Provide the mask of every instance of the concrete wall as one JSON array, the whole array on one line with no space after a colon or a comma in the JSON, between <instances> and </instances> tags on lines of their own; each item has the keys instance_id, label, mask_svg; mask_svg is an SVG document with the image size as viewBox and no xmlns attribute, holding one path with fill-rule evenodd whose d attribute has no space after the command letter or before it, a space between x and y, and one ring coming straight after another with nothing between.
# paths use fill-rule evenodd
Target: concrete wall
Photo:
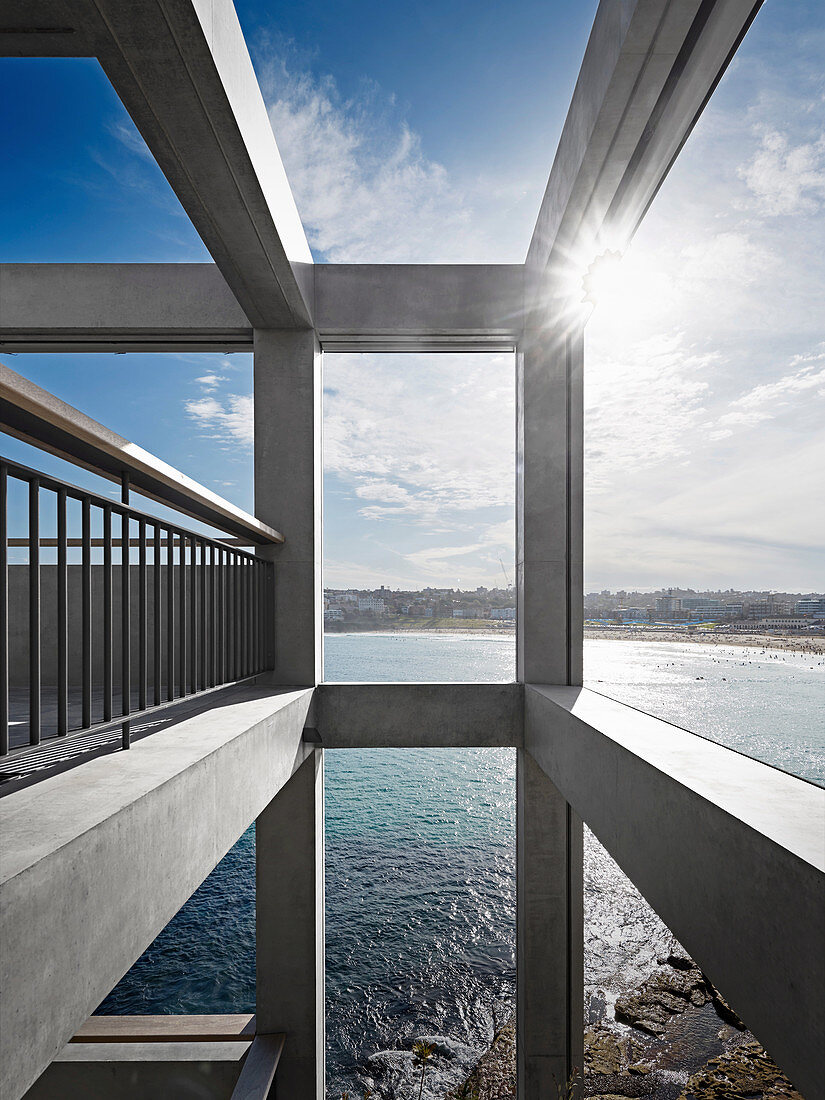
<instances>
[{"instance_id":1,"label":"concrete wall","mask_svg":"<svg viewBox=\"0 0 825 1100\"><path fill-rule=\"evenodd\" d=\"M336 684L328 683L318 686L315 695L314 722L324 748L485 747L519 747L523 741L522 684Z\"/></svg>"},{"instance_id":2,"label":"concrete wall","mask_svg":"<svg viewBox=\"0 0 825 1100\"><path fill-rule=\"evenodd\" d=\"M527 686L525 697L525 746L542 769L591 829L807 1100L825 1096L825 999L825 790L585 689Z\"/></svg>"},{"instance_id":3,"label":"concrete wall","mask_svg":"<svg viewBox=\"0 0 825 1100\"><path fill-rule=\"evenodd\" d=\"M301 741L312 694L311 690L228 688L175 726L136 743L129 752L99 758L0 799L0 909L3 931L0 947L0 1096L14 1098L22 1095L256 817L269 804L311 750Z\"/></svg>"}]
</instances>

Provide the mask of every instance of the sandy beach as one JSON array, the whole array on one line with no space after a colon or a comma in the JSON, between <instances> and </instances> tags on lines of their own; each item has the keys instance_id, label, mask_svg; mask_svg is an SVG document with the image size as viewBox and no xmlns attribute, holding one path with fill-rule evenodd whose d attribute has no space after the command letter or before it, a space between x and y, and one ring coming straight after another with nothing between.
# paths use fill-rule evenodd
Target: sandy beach
<instances>
[{"instance_id":1,"label":"sandy beach","mask_svg":"<svg viewBox=\"0 0 825 1100\"><path fill-rule=\"evenodd\" d=\"M712 631L686 631L624 627L586 627L584 631L585 639L642 641L647 642L673 642L711 646L741 646L763 649L802 652L817 656L825 656L825 636L783 635Z\"/></svg>"}]
</instances>

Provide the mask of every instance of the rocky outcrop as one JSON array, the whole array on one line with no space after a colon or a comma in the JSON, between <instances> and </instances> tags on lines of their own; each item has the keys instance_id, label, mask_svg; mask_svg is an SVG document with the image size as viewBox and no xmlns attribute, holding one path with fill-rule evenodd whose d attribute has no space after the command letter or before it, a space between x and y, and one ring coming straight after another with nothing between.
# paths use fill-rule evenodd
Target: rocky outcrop
<instances>
[{"instance_id":1,"label":"rocky outcrop","mask_svg":"<svg viewBox=\"0 0 825 1100\"><path fill-rule=\"evenodd\" d=\"M729 1100L733 1097L757 1097L761 1100L803 1100L800 1095L757 1042L746 1042L731 1048L718 1057L711 1059L704 1068L690 1077L679 1100Z\"/></svg>"},{"instance_id":2,"label":"rocky outcrop","mask_svg":"<svg viewBox=\"0 0 825 1100\"><path fill-rule=\"evenodd\" d=\"M667 958L668 966L650 976L638 989L617 998L615 1006L615 1017L617 1021L636 1028L656 1038L663 1035L672 1016L683 1013L690 1006L701 1007L714 998L715 990L698 967L683 956L672 955Z\"/></svg>"},{"instance_id":3,"label":"rocky outcrop","mask_svg":"<svg viewBox=\"0 0 825 1100\"><path fill-rule=\"evenodd\" d=\"M626 1072L630 1064L635 1061L639 1051L638 1045L626 1036L617 1034L605 1025L601 1024L586 1028L584 1035L584 1066L586 1075L612 1075Z\"/></svg>"},{"instance_id":4,"label":"rocky outcrop","mask_svg":"<svg viewBox=\"0 0 825 1100\"><path fill-rule=\"evenodd\" d=\"M516 1052L515 1021L511 1020L496 1032L487 1051L484 1053L463 1084L447 1093L444 1100L514 1100L516 1093Z\"/></svg>"}]
</instances>

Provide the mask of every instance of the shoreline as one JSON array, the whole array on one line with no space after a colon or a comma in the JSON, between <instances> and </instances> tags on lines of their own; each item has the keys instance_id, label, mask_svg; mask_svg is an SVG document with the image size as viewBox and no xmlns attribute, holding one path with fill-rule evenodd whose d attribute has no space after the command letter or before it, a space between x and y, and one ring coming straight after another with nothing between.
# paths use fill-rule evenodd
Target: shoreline
<instances>
[{"instance_id":1,"label":"shoreline","mask_svg":"<svg viewBox=\"0 0 825 1100\"><path fill-rule=\"evenodd\" d=\"M739 647L802 653L825 658L825 636L781 635L751 633L694 631L690 632L667 629L617 627L613 628L597 627L584 629L584 639L696 644L711 647ZM465 626L411 627L388 624L379 628L325 631L325 636L341 635L346 636L370 635L379 636L473 636L483 639L497 640L515 638L515 627Z\"/></svg>"},{"instance_id":2,"label":"shoreline","mask_svg":"<svg viewBox=\"0 0 825 1100\"><path fill-rule=\"evenodd\" d=\"M788 652L798 652L816 656L825 656L825 636L783 635L713 631L693 631L689 633L675 630L616 627L612 628L597 627L584 629L584 640L611 640L697 644L712 647L738 647L781 650Z\"/></svg>"}]
</instances>

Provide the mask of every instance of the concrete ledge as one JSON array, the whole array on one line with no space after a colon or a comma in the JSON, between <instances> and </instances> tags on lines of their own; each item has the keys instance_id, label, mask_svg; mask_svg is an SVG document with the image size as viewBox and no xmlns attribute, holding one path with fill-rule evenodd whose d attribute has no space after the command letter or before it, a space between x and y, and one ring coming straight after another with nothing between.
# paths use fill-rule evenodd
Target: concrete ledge
<instances>
[{"instance_id":1,"label":"concrete ledge","mask_svg":"<svg viewBox=\"0 0 825 1100\"><path fill-rule=\"evenodd\" d=\"M25 1095L25 1100L106 1100L145 1100L149 1097L191 1098L195 1100L229 1100L251 1045L251 1040L239 1042L176 1043L71 1044L62 1051Z\"/></svg>"},{"instance_id":2,"label":"concrete ledge","mask_svg":"<svg viewBox=\"0 0 825 1100\"><path fill-rule=\"evenodd\" d=\"M522 685L515 683L491 684L366 683L327 684L316 688L315 723L324 748L475 747L519 747L522 743L523 726Z\"/></svg>"},{"instance_id":3,"label":"concrete ledge","mask_svg":"<svg viewBox=\"0 0 825 1100\"><path fill-rule=\"evenodd\" d=\"M106 756L7 796L0 803L0 833L4 837L0 870L0 910L4 930L0 950L0 983L6 993L0 1005L0 1096L14 1098L22 1095L303 761L310 750L301 739L313 690L246 687L211 696L202 711L135 745L131 751Z\"/></svg>"},{"instance_id":4,"label":"concrete ledge","mask_svg":"<svg viewBox=\"0 0 825 1100\"><path fill-rule=\"evenodd\" d=\"M807 1100L825 1096L825 1049L821 1042L825 1021L825 790L586 689L528 685L525 690L525 747L743 1019Z\"/></svg>"}]
</instances>

